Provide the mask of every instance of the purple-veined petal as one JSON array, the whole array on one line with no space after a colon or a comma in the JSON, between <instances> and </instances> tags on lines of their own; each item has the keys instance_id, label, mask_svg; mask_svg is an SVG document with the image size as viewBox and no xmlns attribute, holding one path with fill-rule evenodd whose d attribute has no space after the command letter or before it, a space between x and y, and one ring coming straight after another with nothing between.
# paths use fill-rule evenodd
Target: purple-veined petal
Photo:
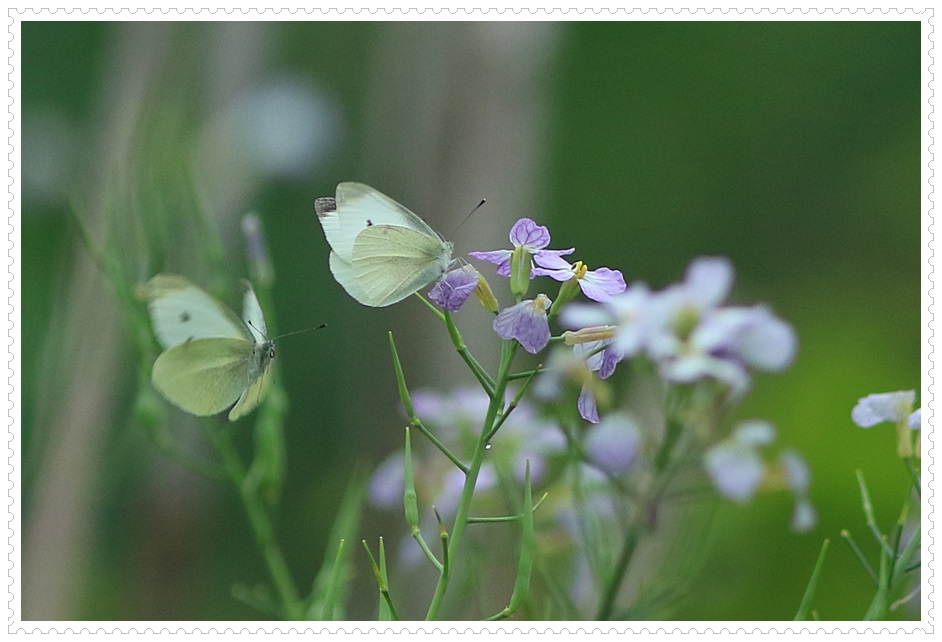
<instances>
[{"instance_id":1,"label":"purple-veined petal","mask_svg":"<svg viewBox=\"0 0 942 642\"><path fill-rule=\"evenodd\" d=\"M503 339L516 339L524 349L533 354L542 350L548 343L551 336L546 313L551 301L545 296L541 294L536 299L524 301L501 311L495 319L493 326L496 333Z\"/></svg>"},{"instance_id":2,"label":"purple-veined petal","mask_svg":"<svg viewBox=\"0 0 942 642\"><path fill-rule=\"evenodd\" d=\"M560 251L544 250L534 254L534 263L541 268L551 271L564 270L572 271L573 265L561 257L565 256Z\"/></svg>"},{"instance_id":3,"label":"purple-veined petal","mask_svg":"<svg viewBox=\"0 0 942 642\"><path fill-rule=\"evenodd\" d=\"M469 256L496 264L497 266L497 274L502 276L509 277L511 264L512 250L495 250L493 251L484 251L470 252Z\"/></svg>"},{"instance_id":4,"label":"purple-veined petal","mask_svg":"<svg viewBox=\"0 0 942 642\"><path fill-rule=\"evenodd\" d=\"M587 272L579 281L579 285L586 297L599 302L605 302L626 290L626 284L620 271L603 267Z\"/></svg>"},{"instance_id":5,"label":"purple-veined petal","mask_svg":"<svg viewBox=\"0 0 942 642\"><path fill-rule=\"evenodd\" d=\"M453 312L458 311L465 302L474 292L480 276L476 269L469 265L464 265L456 269L449 271L432 289L429 293L430 299L444 309Z\"/></svg>"},{"instance_id":6,"label":"purple-veined petal","mask_svg":"<svg viewBox=\"0 0 942 642\"><path fill-rule=\"evenodd\" d=\"M516 247L524 246L534 254L538 251L547 247L550 241L550 234L546 227L538 225L532 220L528 218L522 218L516 222L511 229L509 237L512 244Z\"/></svg>"}]
</instances>

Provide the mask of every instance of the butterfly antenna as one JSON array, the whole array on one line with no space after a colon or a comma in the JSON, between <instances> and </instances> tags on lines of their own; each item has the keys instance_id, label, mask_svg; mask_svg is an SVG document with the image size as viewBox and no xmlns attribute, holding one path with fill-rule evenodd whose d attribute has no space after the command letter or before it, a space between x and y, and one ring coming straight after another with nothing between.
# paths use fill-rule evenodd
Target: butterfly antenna
<instances>
[{"instance_id":1,"label":"butterfly antenna","mask_svg":"<svg viewBox=\"0 0 942 642\"><path fill-rule=\"evenodd\" d=\"M324 323L321 325L291 332L280 335L272 339L272 341L281 339L285 337L298 334L321 329L326 328L328 324Z\"/></svg>"},{"instance_id":2,"label":"butterfly antenna","mask_svg":"<svg viewBox=\"0 0 942 642\"><path fill-rule=\"evenodd\" d=\"M469 212L455 228L450 236L453 237L457 232L467 221L472 215L486 203L486 199L482 198L480 202Z\"/></svg>"}]
</instances>

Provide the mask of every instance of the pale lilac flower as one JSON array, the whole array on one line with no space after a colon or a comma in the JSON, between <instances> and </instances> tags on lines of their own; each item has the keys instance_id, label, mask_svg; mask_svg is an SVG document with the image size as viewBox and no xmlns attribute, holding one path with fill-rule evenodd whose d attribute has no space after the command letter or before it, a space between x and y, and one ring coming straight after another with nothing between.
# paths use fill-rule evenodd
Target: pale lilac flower
<instances>
[{"instance_id":1,"label":"pale lilac flower","mask_svg":"<svg viewBox=\"0 0 942 642\"><path fill-rule=\"evenodd\" d=\"M446 273L442 280L437 282L428 295L430 299L444 309L450 312L456 312L474 292L478 284L480 275L474 267L469 265L464 265Z\"/></svg>"},{"instance_id":2,"label":"pale lilac flower","mask_svg":"<svg viewBox=\"0 0 942 642\"><path fill-rule=\"evenodd\" d=\"M897 423L903 421L910 421L913 405L915 401L915 390L872 394L860 399L851 412L852 419L859 427L868 428L883 422Z\"/></svg>"},{"instance_id":3,"label":"pale lilac flower","mask_svg":"<svg viewBox=\"0 0 942 642\"><path fill-rule=\"evenodd\" d=\"M524 349L533 354L541 351L548 343L551 335L546 314L552 302L545 295L539 294L536 299L523 301L501 311L495 319L493 326L496 333L503 339L516 339Z\"/></svg>"},{"instance_id":4,"label":"pale lilac flower","mask_svg":"<svg viewBox=\"0 0 942 642\"><path fill-rule=\"evenodd\" d=\"M645 347L650 330L648 304L652 296L645 283L635 282L622 293L613 296L601 305L574 303L567 306L560 314L561 323L568 328L588 330L593 327L600 328L610 326L614 327L612 349L619 354L621 359L631 358L641 352Z\"/></svg>"},{"instance_id":5,"label":"pale lilac flower","mask_svg":"<svg viewBox=\"0 0 942 642\"><path fill-rule=\"evenodd\" d=\"M588 431L585 440L585 449L590 462L609 474L618 475L628 472L635 461L641 446L641 430L636 422L626 415L619 413L608 414L602 422Z\"/></svg>"},{"instance_id":6,"label":"pale lilac flower","mask_svg":"<svg viewBox=\"0 0 942 642\"><path fill-rule=\"evenodd\" d=\"M548 253L542 253L534 256L534 261L537 266L530 272L534 276L547 276L562 283L575 278L585 296L597 302L605 302L613 296L625 291L626 285L621 272L604 267L593 270L589 270L581 261L571 264L559 255Z\"/></svg>"},{"instance_id":7,"label":"pale lilac flower","mask_svg":"<svg viewBox=\"0 0 942 642\"><path fill-rule=\"evenodd\" d=\"M510 232L510 241L515 248L524 248L532 257L543 256L561 256L570 254L575 251L573 247L566 250L550 250L546 249L550 242L550 234L546 227L538 225L529 218L522 218L515 223ZM494 250L496 251L473 252L469 253L470 256L497 264L497 275L509 277L511 272L511 258L514 250Z\"/></svg>"},{"instance_id":8,"label":"pale lilac flower","mask_svg":"<svg viewBox=\"0 0 942 642\"><path fill-rule=\"evenodd\" d=\"M596 341L573 345L573 352L582 357L589 372L598 372L599 378L606 379L612 375L617 364L621 359L621 354L611 346L609 341ZM599 418L596 395L594 391L595 383L590 377L583 384L577 403L577 407L581 417L591 423L599 423ZM598 352L594 352L600 348L603 348Z\"/></svg>"},{"instance_id":9,"label":"pale lilac flower","mask_svg":"<svg viewBox=\"0 0 942 642\"><path fill-rule=\"evenodd\" d=\"M760 448L771 443L775 436L774 428L765 421L748 421L740 424L730 437L708 450L704 458L705 467L714 485L723 496L736 502L744 503L753 497L763 479L765 472L765 464L759 453Z\"/></svg>"},{"instance_id":10,"label":"pale lilac flower","mask_svg":"<svg viewBox=\"0 0 942 642\"><path fill-rule=\"evenodd\" d=\"M915 399L915 390L886 393L876 393L860 399L851 412L852 420L861 428L869 428L879 423L888 422L895 424L897 435L897 453L901 458L920 457L920 436L913 438L910 433L914 430L919 430L921 425L921 409L913 410Z\"/></svg>"},{"instance_id":11,"label":"pale lilac flower","mask_svg":"<svg viewBox=\"0 0 942 642\"><path fill-rule=\"evenodd\" d=\"M656 342L656 359L661 365L662 374L669 380L682 383L688 383L707 377L727 383L735 397L740 395L749 387L748 367L769 371L779 371L791 364L797 349L797 338L791 326L775 316L764 306L724 308L707 312L685 340L673 334L661 334Z\"/></svg>"}]
</instances>

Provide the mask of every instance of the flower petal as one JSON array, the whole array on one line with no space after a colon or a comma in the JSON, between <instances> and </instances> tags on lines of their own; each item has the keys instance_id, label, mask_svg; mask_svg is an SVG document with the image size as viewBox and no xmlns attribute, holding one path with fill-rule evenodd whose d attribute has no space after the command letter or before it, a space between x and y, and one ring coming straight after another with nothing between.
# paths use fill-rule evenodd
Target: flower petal
<instances>
[{"instance_id":1,"label":"flower petal","mask_svg":"<svg viewBox=\"0 0 942 642\"><path fill-rule=\"evenodd\" d=\"M860 399L851 412L851 418L859 427L868 428L882 422L897 422L908 418L915 399L915 391L900 391L888 393L876 393Z\"/></svg>"},{"instance_id":2,"label":"flower petal","mask_svg":"<svg viewBox=\"0 0 942 642\"><path fill-rule=\"evenodd\" d=\"M442 280L436 283L428 295L430 299L444 309L453 312L458 311L469 297L473 294L478 284L480 276L476 269L469 265L464 265L456 269L449 271Z\"/></svg>"},{"instance_id":3,"label":"flower petal","mask_svg":"<svg viewBox=\"0 0 942 642\"><path fill-rule=\"evenodd\" d=\"M534 221L528 218L522 218L515 223L510 232L510 241L516 247L525 246L534 254L538 251L548 246L550 239L550 234L546 227L537 225Z\"/></svg>"},{"instance_id":4,"label":"flower petal","mask_svg":"<svg viewBox=\"0 0 942 642\"><path fill-rule=\"evenodd\" d=\"M580 288L587 297L598 302L606 302L614 296L623 293L626 289L626 284L620 271L603 267L587 272L579 281Z\"/></svg>"}]
</instances>

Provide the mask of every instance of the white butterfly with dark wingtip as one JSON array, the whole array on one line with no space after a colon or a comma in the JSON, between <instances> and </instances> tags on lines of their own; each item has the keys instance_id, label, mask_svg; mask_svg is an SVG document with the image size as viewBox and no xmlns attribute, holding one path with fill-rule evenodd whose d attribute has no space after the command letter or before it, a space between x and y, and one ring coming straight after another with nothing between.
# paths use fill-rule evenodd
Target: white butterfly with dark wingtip
<instances>
[{"instance_id":1,"label":"white butterfly with dark wingtip","mask_svg":"<svg viewBox=\"0 0 942 642\"><path fill-rule=\"evenodd\" d=\"M255 409L264 398L271 383L270 366L275 354L273 341L267 338L265 321L255 293L248 281L244 281L243 319L184 277L171 274L157 274L145 284L144 291L156 336L164 350L153 365L152 380L157 389L171 402L186 412L200 416L214 415L232 406L227 418L234 421Z\"/></svg>"},{"instance_id":2,"label":"white butterfly with dark wingtip","mask_svg":"<svg viewBox=\"0 0 942 642\"><path fill-rule=\"evenodd\" d=\"M452 261L453 244L446 241L420 218L405 207L373 188L357 182L343 182L337 186L335 198L325 197L315 199L314 207L331 249L329 266L337 282L358 302L371 307L384 307L400 301L442 278Z\"/></svg>"}]
</instances>

